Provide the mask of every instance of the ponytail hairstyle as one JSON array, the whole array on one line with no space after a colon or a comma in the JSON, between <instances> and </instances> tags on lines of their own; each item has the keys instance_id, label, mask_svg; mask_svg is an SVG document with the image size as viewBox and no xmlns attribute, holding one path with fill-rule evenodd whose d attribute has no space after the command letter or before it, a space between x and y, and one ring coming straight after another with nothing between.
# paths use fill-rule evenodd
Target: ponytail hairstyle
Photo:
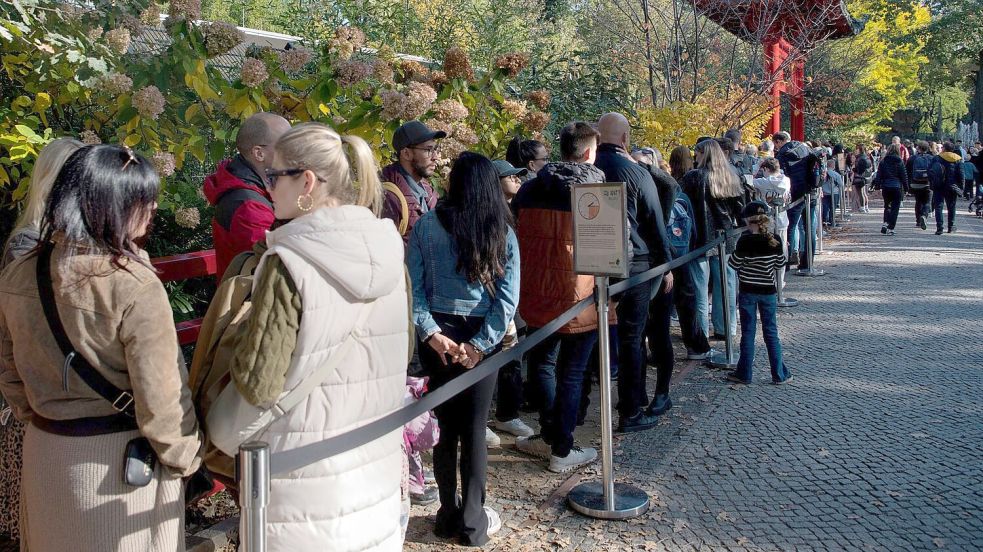
<instances>
[{"instance_id":1,"label":"ponytail hairstyle","mask_svg":"<svg viewBox=\"0 0 983 552\"><path fill-rule=\"evenodd\" d=\"M511 210L503 199L498 174L491 161L479 154L472 152L464 152L455 160L449 176L447 193L435 209L437 218L446 231L451 235L458 272L466 276L469 282L480 282L490 290L494 290L493 281L503 275L507 254L508 233L512 222Z\"/></svg>"},{"instance_id":2,"label":"ponytail hairstyle","mask_svg":"<svg viewBox=\"0 0 983 552\"><path fill-rule=\"evenodd\" d=\"M506 153L506 160L515 167L520 168L528 168L528 163L536 159L536 152L541 147L545 149L546 145L537 140L523 140L520 136L516 136L509 142Z\"/></svg>"},{"instance_id":3,"label":"ponytail hairstyle","mask_svg":"<svg viewBox=\"0 0 983 552\"><path fill-rule=\"evenodd\" d=\"M758 234L768 236L768 243L770 247L778 247L779 242L770 230L771 218L765 214L759 214L747 218L746 222L758 225Z\"/></svg>"},{"instance_id":4,"label":"ponytail hairstyle","mask_svg":"<svg viewBox=\"0 0 983 552\"><path fill-rule=\"evenodd\" d=\"M340 135L324 124L313 122L296 125L281 137L274 148L290 166L311 170L317 177L319 185L311 192L316 206L325 205L332 197L344 205L356 205L368 208L378 218L382 208L382 188L378 175L379 169L371 149L362 138L352 135Z\"/></svg>"}]
</instances>

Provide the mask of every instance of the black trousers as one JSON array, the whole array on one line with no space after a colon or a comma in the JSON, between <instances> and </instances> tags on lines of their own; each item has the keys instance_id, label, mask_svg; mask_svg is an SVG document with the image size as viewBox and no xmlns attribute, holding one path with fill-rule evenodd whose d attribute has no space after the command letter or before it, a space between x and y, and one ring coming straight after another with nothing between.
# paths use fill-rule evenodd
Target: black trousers
<instances>
[{"instance_id":1,"label":"black trousers","mask_svg":"<svg viewBox=\"0 0 983 552\"><path fill-rule=\"evenodd\" d=\"M710 348L708 339L699 321L696 311L696 288L692 270L695 260L672 271L674 281L672 297L679 319L682 339L688 351L696 353L706 353Z\"/></svg>"},{"instance_id":2,"label":"black trousers","mask_svg":"<svg viewBox=\"0 0 983 552\"><path fill-rule=\"evenodd\" d=\"M674 354L670 335L671 309L673 302L673 292L665 293L661 287L655 291L655 294L649 304L649 312L646 330L646 335L650 352L650 364L657 366L657 380L655 394L666 394L669 390L669 385L674 365Z\"/></svg>"},{"instance_id":3,"label":"black trousers","mask_svg":"<svg viewBox=\"0 0 983 552\"><path fill-rule=\"evenodd\" d=\"M921 217L927 218L931 209L931 190L927 187L920 189L912 189L911 192L915 199L915 212L916 222L920 222Z\"/></svg>"},{"instance_id":4,"label":"black trousers","mask_svg":"<svg viewBox=\"0 0 983 552\"><path fill-rule=\"evenodd\" d=\"M884 188L882 191L882 196L885 202L883 219L883 223L887 225L887 228L891 230L895 229L901 203L903 192L900 188Z\"/></svg>"},{"instance_id":5,"label":"black trousers","mask_svg":"<svg viewBox=\"0 0 983 552\"><path fill-rule=\"evenodd\" d=\"M487 448L485 442L485 430L496 382L496 375L492 374L435 409L441 434L433 453L434 472L441 504L437 514L435 532L442 537L459 536L465 545L480 546L488 541L487 531L488 520L483 508L486 495L487 471ZM468 317L434 312L433 316L443 334L458 343L465 343L478 332L484 320L482 317ZM421 361L431 374L429 386L432 391L438 389L467 370L457 364L443 366L439 357L428 345L422 344L420 353ZM457 480L458 467L460 468L461 490L459 502ZM458 460L458 445L461 454Z\"/></svg>"},{"instance_id":6,"label":"black trousers","mask_svg":"<svg viewBox=\"0 0 983 552\"><path fill-rule=\"evenodd\" d=\"M648 397L646 389L646 352L644 348L645 330L647 323L652 286L661 286L662 278L658 277L630 288L614 298L617 302L619 352L618 403L617 408L620 415L624 418L633 416L648 405ZM633 276L651 268L647 259L641 260L636 259L631 263L630 275Z\"/></svg>"}]
</instances>

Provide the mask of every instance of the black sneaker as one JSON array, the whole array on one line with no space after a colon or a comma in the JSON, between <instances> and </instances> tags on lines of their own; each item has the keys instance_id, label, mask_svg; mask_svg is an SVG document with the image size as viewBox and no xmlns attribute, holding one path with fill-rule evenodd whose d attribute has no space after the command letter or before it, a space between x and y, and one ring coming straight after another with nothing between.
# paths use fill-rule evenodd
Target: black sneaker
<instances>
[{"instance_id":1,"label":"black sneaker","mask_svg":"<svg viewBox=\"0 0 983 552\"><path fill-rule=\"evenodd\" d=\"M746 380L742 378L735 372L731 372L726 375L725 379L728 381L744 385L747 385L751 383L751 380Z\"/></svg>"},{"instance_id":2,"label":"black sneaker","mask_svg":"<svg viewBox=\"0 0 983 552\"><path fill-rule=\"evenodd\" d=\"M954 226L950 226L948 229L948 233L953 233L956 231L956 227Z\"/></svg>"},{"instance_id":3,"label":"black sneaker","mask_svg":"<svg viewBox=\"0 0 983 552\"><path fill-rule=\"evenodd\" d=\"M645 413L649 416L655 417L660 415L672 408L672 402L667 392L664 394L656 394L647 409Z\"/></svg>"},{"instance_id":4,"label":"black sneaker","mask_svg":"<svg viewBox=\"0 0 983 552\"><path fill-rule=\"evenodd\" d=\"M886 224L881 226L880 232L883 234L887 234L888 230L887 226Z\"/></svg>"},{"instance_id":5,"label":"black sneaker","mask_svg":"<svg viewBox=\"0 0 983 552\"><path fill-rule=\"evenodd\" d=\"M925 217L919 217L919 220L918 225L922 230L926 230L927 228Z\"/></svg>"},{"instance_id":6,"label":"black sneaker","mask_svg":"<svg viewBox=\"0 0 983 552\"><path fill-rule=\"evenodd\" d=\"M941 235L944 233L942 228L938 228L935 233L935 235Z\"/></svg>"},{"instance_id":7,"label":"black sneaker","mask_svg":"<svg viewBox=\"0 0 983 552\"><path fill-rule=\"evenodd\" d=\"M622 417L616 430L619 433L625 433L641 431L653 428L658 422L657 418L646 414L645 412L640 410L637 414L628 418Z\"/></svg>"}]
</instances>

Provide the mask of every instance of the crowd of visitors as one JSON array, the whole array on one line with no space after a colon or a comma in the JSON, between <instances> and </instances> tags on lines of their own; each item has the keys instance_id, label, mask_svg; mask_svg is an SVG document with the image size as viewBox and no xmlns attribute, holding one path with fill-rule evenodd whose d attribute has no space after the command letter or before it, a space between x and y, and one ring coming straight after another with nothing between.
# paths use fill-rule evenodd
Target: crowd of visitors
<instances>
[{"instance_id":1,"label":"crowd of visitors","mask_svg":"<svg viewBox=\"0 0 983 552\"><path fill-rule=\"evenodd\" d=\"M596 310L587 308L529 351L406 427L336 456L272 478L267 524L269 550L398 550L404 538L410 505L440 502L434 533L470 546L483 546L501 527L500 515L486 505L488 446L501 442L491 427L516 437L516 450L542 459L549 472L564 473L595 461L599 453L574 441L596 371L598 331L611 331L616 345L619 433L649 430L672 406L672 318L677 317L688 360L709 358L711 341L740 336L740 361L727 380L751 383L759 315L775 385L793 381L779 339L776 299L788 267L811 268L810 244L851 192L856 211L868 212L868 189L879 189L885 202L882 233L893 236L906 193L915 196L915 222L923 231L933 210L938 234L955 231L956 198L976 195L983 161L980 143L965 151L960 144L894 141L883 148L798 142L780 131L757 146L746 144L739 129L674 148L666 159L656 147L632 147L632 126L623 114L607 113L594 124L576 120L560 129L556 161L544 142L515 138L501 160L466 151L453 162L441 196L432 182L444 133L411 120L394 131L392 163L380 170L368 143L315 122L294 126L279 116L260 112L242 123L234 156L203 181L203 192L215 209L212 225L219 275L249 277L248 298L223 337L233 352L224 367L229 384L201 425L173 325L167 295L141 245L154 215L160 184L151 162L127 148L59 139L46 146L36 162L26 208L5 248L0 279L0 390L15 420L0 415L0 495L7 505L0 529L18 533L26 549L171 551L182 548L186 485L200 479L210 433L227 425L259 423L247 436L268 442L274 455L350 431L441 388L593 294L593 278L574 272L571 187L583 183L624 182L632 277L725 237L722 247L612 297L611 319L598 321ZM538 431L520 418L523 410L538 412ZM648 364L658 369L652 395L646 380ZM432 448L432 473L421 454Z\"/></svg>"}]
</instances>

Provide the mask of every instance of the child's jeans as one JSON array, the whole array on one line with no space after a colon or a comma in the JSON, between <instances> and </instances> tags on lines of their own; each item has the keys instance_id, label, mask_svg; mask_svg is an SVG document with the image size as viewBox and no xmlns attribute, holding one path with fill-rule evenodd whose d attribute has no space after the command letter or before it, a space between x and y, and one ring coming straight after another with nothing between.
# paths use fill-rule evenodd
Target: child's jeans
<instances>
[{"instance_id":1,"label":"child's jeans","mask_svg":"<svg viewBox=\"0 0 983 552\"><path fill-rule=\"evenodd\" d=\"M741 292L738 298L738 306L740 315L741 331L740 357L737 368L736 375L746 381L752 380L752 370L755 354L755 345L757 312L760 312L762 332L767 349L771 367L772 381L781 382L788 378L790 374L783 361L782 350L777 327L777 294L757 294Z\"/></svg>"}]
</instances>

